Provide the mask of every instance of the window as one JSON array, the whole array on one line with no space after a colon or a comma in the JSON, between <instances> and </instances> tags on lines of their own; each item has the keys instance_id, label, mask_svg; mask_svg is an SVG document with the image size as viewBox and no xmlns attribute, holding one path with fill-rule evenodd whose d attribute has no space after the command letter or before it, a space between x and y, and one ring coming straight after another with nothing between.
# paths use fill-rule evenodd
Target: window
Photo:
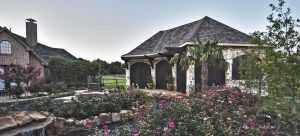
<instances>
[{"instance_id":1,"label":"window","mask_svg":"<svg viewBox=\"0 0 300 136\"><path fill-rule=\"evenodd\" d=\"M10 42L6 41L2 41L0 45L0 46L1 49L0 54L11 54L11 46Z\"/></svg>"},{"instance_id":2,"label":"window","mask_svg":"<svg viewBox=\"0 0 300 136\"><path fill-rule=\"evenodd\" d=\"M233 59L232 68L232 79L235 80L243 80L243 75L245 75L247 71L247 69L252 69L252 70L257 69L257 70L258 71L252 74L247 76L250 76L246 78L254 79L258 79L258 75L259 77L260 73L258 73L259 70L257 68L258 68L256 64L258 64L261 60L259 58L255 58L254 60L245 55L243 55L238 57L237 57ZM244 64L246 68L240 67L240 66L242 62L246 63Z\"/></svg>"}]
</instances>

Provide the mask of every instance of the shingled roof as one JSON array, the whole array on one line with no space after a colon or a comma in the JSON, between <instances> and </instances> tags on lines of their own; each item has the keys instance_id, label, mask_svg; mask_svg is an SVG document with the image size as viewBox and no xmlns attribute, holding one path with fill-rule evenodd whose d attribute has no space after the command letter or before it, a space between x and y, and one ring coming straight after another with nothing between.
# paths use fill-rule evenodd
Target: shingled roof
<instances>
[{"instance_id":1,"label":"shingled roof","mask_svg":"<svg viewBox=\"0 0 300 136\"><path fill-rule=\"evenodd\" d=\"M34 53L44 61L45 61L47 65L51 57L61 57L69 60L73 60L77 59L77 58L65 50L63 49L57 48L53 48L40 43L36 43L38 44L34 46L27 45L32 48L33 53ZM16 34L14 34L16 37L24 43L28 43L26 41L26 38Z\"/></svg>"},{"instance_id":2,"label":"shingled roof","mask_svg":"<svg viewBox=\"0 0 300 136\"><path fill-rule=\"evenodd\" d=\"M160 31L154 35L137 47L128 53L122 56L122 58L127 57L155 54L167 52L166 47L178 47L182 45L187 42L191 42L194 38L198 38L204 41L213 40L217 39L219 43L247 44L251 44L251 36L237 30L224 24L209 17L205 16L205 17L197 21L193 22L164 31Z\"/></svg>"},{"instance_id":3,"label":"shingled roof","mask_svg":"<svg viewBox=\"0 0 300 136\"><path fill-rule=\"evenodd\" d=\"M0 25L0 30L6 29L8 31L19 40L24 44L25 44L25 46L29 48L32 54L33 52L34 56L38 57L38 59L42 61L42 63L47 65L51 57L61 57L69 60L73 60L77 59L77 58L65 50L63 49L57 48L53 48L40 43L36 43L38 44L34 46L30 46L26 41L26 38L17 34L13 33L5 28L7 27L1 27Z\"/></svg>"}]
</instances>

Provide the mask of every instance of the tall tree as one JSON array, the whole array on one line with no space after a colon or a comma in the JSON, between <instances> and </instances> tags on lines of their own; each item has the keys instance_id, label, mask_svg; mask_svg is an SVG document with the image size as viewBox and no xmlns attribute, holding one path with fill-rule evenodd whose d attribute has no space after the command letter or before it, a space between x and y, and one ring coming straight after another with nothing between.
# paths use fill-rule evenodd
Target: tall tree
<instances>
[{"instance_id":1,"label":"tall tree","mask_svg":"<svg viewBox=\"0 0 300 136\"><path fill-rule=\"evenodd\" d=\"M267 90L269 95L278 96L290 96L293 104L292 111L293 117L295 117L297 111L296 100L300 94L300 36L298 31L300 19L294 19L291 15L291 8L286 8L284 0L278 0L278 4L272 4L268 5L272 8L272 12L267 18L270 24L267 28L267 32L256 35L256 41L259 45L264 44L268 46L268 48L265 48L265 56L262 61L261 68L265 80L267 84ZM294 118L295 135L298 135L297 122Z\"/></svg>"},{"instance_id":2,"label":"tall tree","mask_svg":"<svg viewBox=\"0 0 300 136\"><path fill-rule=\"evenodd\" d=\"M182 55L181 62L180 62L182 66L186 69L187 69L189 65L194 64L198 65L202 65L201 70L201 90L207 90L208 88L208 66L210 65L225 69L227 68L227 64L225 60L224 61L223 51L223 47L219 46L217 40L211 41L201 41L201 40L197 38L193 40L193 46L189 48L186 49L188 49L186 53Z\"/></svg>"}]
</instances>

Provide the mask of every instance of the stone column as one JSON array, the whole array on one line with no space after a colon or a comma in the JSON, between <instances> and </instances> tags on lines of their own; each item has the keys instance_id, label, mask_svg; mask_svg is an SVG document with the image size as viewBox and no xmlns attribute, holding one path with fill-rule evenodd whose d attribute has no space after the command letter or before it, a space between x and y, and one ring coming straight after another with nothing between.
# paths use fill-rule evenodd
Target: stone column
<instances>
[{"instance_id":1,"label":"stone column","mask_svg":"<svg viewBox=\"0 0 300 136\"><path fill-rule=\"evenodd\" d=\"M192 94L195 90L195 64L191 64L187 70L186 73L187 71L186 76L186 91L187 95L188 95Z\"/></svg>"},{"instance_id":2,"label":"stone column","mask_svg":"<svg viewBox=\"0 0 300 136\"><path fill-rule=\"evenodd\" d=\"M177 64L175 63L172 67L172 75L174 79L174 87L176 91L177 89Z\"/></svg>"},{"instance_id":3,"label":"stone column","mask_svg":"<svg viewBox=\"0 0 300 136\"><path fill-rule=\"evenodd\" d=\"M126 69L126 76L125 74L126 78L126 86L128 87L132 86L130 84L130 65L128 63L128 69Z\"/></svg>"},{"instance_id":4,"label":"stone column","mask_svg":"<svg viewBox=\"0 0 300 136\"><path fill-rule=\"evenodd\" d=\"M151 67L151 75L153 83L153 88L156 89L156 62L153 62L153 67Z\"/></svg>"},{"instance_id":5,"label":"stone column","mask_svg":"<svg viewBox=\"0 0 300 136\"><path fill-rule=\"evenodd\" d=\"M225 85L227 86L231 86L232 84L232 66L233 60L231 59L226 59L226 61L228 64L228 69L227 67L225 78L226 78L225 81Z\"/></svg>"}]
</instances>

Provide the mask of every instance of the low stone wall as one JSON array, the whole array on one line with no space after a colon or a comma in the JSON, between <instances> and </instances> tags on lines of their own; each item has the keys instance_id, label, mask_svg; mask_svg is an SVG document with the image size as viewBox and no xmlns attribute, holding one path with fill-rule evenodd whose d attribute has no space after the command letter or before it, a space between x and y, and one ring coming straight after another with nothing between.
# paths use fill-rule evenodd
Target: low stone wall
<instances>
[{"instance_id":1,"label":"low stone wall","mask_svg":"<svg viewBox=\"0 0 300 136\"><path fill-rule=\"evenodd\" d=\"M72 117L71 118L67 118L57 117L54 119L53 125L47 128L46 130L46 134L49 135L60 135L67 134L73 131L88 129L98 124L107 124L114 123L122 121L125 121L133 118L133 111L129 110L122 110L118 113L101 113L97 116L90 117L86 119L80 120L77 119Z\"/></svg>"},{"instance_id":2,"label":"low stone wall","mask_svg":"<svg viewBox=\"0 0 300 136\"><path fill-rule=\"evenodd\" d=\"M49 113L47 112L30 112L21 111L12 113L11 114L6 116L0 117L0 135L3 136L12 136L21 134L25 132L28 132L45 128L53 122L54 118L53 116L49 115Z\"/></svg>"},{"instance_id":3,"label":"low stone wall","mask_svg":"<svg viewBox=\"0 0 300 136\"><path fill-rule=\"evenodd\" d=\"M20 111L12 113L6 116L0 117L0 136L10 136L21 135L25 133L29 133L41 129L42 133L47 136L52 136L63 135L70 132L78 130L88 129L93 126L99 124L106 124L119 122L128 120L133 118L133 111L129 110L122 110L117 113L101 113L97 116L96 116L81 120L77 120L76 118L69 118L55 117L47 112L35 112L37 111L30 112Z\"/></svg>"}]
</instances>

